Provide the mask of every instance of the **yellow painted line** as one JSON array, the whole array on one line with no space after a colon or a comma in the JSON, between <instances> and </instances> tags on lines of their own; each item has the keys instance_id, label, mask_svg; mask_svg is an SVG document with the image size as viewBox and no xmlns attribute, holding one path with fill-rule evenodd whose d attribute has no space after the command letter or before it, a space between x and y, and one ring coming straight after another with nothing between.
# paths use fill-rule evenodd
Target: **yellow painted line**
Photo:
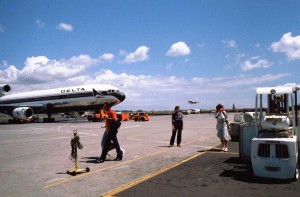
<instances>
[{"instance_id":1,"label":"yellow painted line","mask_svg":"<svg viewBox=\"0 0 300 197\"><path fill-rule=\"evenodd\" d=\"M109 166L105 168L102 168L98 170L91 171L87 173L77 175L61 181L45 185L44 188L48 188L53 187L57 185L59 185L63 183L68 182L72 180L73 180L86 176L101 172L103 171L117 167L121 165L127 164L135 161L139 160L155 155L165 152L171 149L165 149L163 150L146 155L130 160L116 164L116 165Z\"/></svg>"},{"instance_id":2,"label":"yellow painted line","mask_svg":"<svg viewBox=\"0 0 300 197\"><path fill-rule=\"evenodd\" d=\"M147 175L139 179L133 181L129 183L123 185L117 188L102 195L104 197L108 197L113 196L119 193L136 185L145 181L158 175L182 164L192 159L205 153L206 152L201 152L187 159L181 161L175 164L165 167Z\"/></svg>"},{"instance_id":3,"label":"yellow painted line","mask_svg":"<svg viewBox=\"0 0 300 197\"><path fill-rule=\"evenodd\" d=\"M75 176L69 178L56 182L44 185L44 188L47 189L64 183L69 182L76 179L90 175L91 175L102 172L106 170L108 170L122 165L131 163L132 162L156 155L166 152L172 149L173 148L168 148L163 150L162 150L146 155L130 160L126 161L120 163L96 170L88 172L88 173L79 174ZM202 138L188 142L184 144L182 144L183 146L188 144L204 139ZM208 138L215 135L213 135L205 137L206 138Z\"/></svg>"},{"instance_id":4,"label":"yellow painted line","mask_svg":"<svg viewBox=\"0 0 300 197\"><path fill-rule=\"evenodd\" d=\"M106 197L111 197L117 194L134 186L158 175L169 170L178 166L195 158L209 152L210 151L202 151L204 152L197 153L197 154L179 162L166 167L160 169L154 172L144 176L140 178L129 183L123 185L115 189L105 193L101 196ZM217 145L213 146L215 147L221 145L219 144Z\"/></svg>"},{"instance_id":5,"label":"yellow painted line","mask_svg":"<svg viewBox=\"0 0 300 197\"><path fill-rule=\"evenodd\" d=\"M206 151L206 153L217 154L240 154L236 152L231 152L217 151Z\"/></svg>"}]
</instances>

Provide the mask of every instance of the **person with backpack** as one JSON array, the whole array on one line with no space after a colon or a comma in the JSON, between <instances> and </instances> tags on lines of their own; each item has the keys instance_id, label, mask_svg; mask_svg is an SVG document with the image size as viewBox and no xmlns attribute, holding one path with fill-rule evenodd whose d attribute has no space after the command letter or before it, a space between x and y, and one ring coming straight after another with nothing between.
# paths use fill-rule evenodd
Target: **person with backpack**
<instances>
[{"instance_id":1,"label":"person with backpack","mask_svg":"<svg viewBox=\"0 0 300 197\"><path fill-rule=\"evenodd\" d=\"M118 140L117 135L118 130L121 125L120 119L119 121L117 118L117 116L114 110L111 109L111 105L109 103L105 103L103 107L103 109L108 113L105 115L106 123L106 132L105 130L106 134L107 132L106 139L104 139L104 144L101 155L97 160L99 163L103 163L105 161L111 142L112 141L116 149L117 155L117 157L113 160L120 161L123 159L123 152L120 147Z\"/></svg>"}]
</instances>

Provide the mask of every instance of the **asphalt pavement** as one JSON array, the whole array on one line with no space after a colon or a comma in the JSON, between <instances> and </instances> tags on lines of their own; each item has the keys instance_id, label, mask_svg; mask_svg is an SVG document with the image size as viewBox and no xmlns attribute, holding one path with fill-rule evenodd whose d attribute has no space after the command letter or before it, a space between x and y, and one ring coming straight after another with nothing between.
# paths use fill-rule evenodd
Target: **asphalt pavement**
<instances>
[{"instance_id":1,"label":"asphalt pavement","mask_svg":"<svg viewBox=\"0 0 300 197\"><path fill-rule=\"evenodd\" d=\"M96 162L96 158L101 154L100 142L104 131L101 127L104 123L89 122L84 119L63 119L53 123L19 124L15 125L1 124L0 129L0 197L31 196L86 196L90 197L99 196L241 196L298 196L300 189L300 182L284 181L259 178L253 175L250 161L244 161L239 158L239 142L229 141L229 152L222 152L219 147L220 142L216 135L215 119L207 114L184 115L184 125L182 147L169 147L169 142L171 135L171 129L170 116L158 116L150 117L150 122L137 122L131 121L123 122L118 135L120 144L126 150L123 161L114 161L114 152L105 162L100 164ZM90 167L90 172L72 176L66 173L66 170L74 169L74 164L69 158L71 150L70 143L74 130L78 131L84 149L78 151L79 157L78 168ZM230 114L231 120L234 115Z\"/></svg>"}]
</instances>

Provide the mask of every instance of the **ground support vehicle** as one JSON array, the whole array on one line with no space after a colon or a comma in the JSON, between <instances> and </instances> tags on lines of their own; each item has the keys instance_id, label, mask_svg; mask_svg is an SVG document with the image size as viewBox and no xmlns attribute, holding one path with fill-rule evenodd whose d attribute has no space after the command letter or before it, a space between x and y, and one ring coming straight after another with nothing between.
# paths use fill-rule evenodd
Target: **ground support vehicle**
<instances>
[{"instance_id":1,"label":"ground support vehicle","mask_svg":"<svg viewBox=\"0 0 300 197\"><path fill-rule=\"evenodd\" d=\"M298 115L297 98L297 92L300 88L296 86L289 87L277 87L257 88L256 93L256 120L255 122L257 126L256 137L253 138L251 142L251 160L253 172L255 176L280 179L292 179L297 180L299 177L298 147L299 147ZM263 114L263 104L267 104L267 111ZM264 97L268 100L263 100Z\"/></svg>"},{"instance_id":2,"label":"ground support vehicle","mask_svg":"<svg viewBox=\"0 0 300 197\"><path fill-rule=\"evenodd\" d=\"M149 115L146 113L138 113L138 114L134 116L134 120L137 121L149 121L150 119Z\"/></svg>"},{"instance_id":3,"label":"ground support vehicle","mask_svg":"<svg viewBox=\"0 0 300 197\"><path fill-rule=\"evenodd\" d=\"M129 113L117 113L117 118L121 121L128 121L129 119Z\"/></svg>"}]
</instances>

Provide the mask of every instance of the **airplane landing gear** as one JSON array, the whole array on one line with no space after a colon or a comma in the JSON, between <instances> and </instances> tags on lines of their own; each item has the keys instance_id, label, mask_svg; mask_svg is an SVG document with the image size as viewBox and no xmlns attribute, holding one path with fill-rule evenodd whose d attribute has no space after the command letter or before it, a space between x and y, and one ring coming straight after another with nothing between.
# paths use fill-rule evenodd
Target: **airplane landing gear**
<instances>
[{"instance_id":1,"label":"airplane landing gear","mask_svg":"<svg viewBox=\"0 0 300 197\"><path fill-rule=\"evenodd\" d=\"M51 117L51 114L48 114L48 117L43 119L43 122L46 123L51 123L55 122L55 119Z\"/></svg>"}]
</instances>

